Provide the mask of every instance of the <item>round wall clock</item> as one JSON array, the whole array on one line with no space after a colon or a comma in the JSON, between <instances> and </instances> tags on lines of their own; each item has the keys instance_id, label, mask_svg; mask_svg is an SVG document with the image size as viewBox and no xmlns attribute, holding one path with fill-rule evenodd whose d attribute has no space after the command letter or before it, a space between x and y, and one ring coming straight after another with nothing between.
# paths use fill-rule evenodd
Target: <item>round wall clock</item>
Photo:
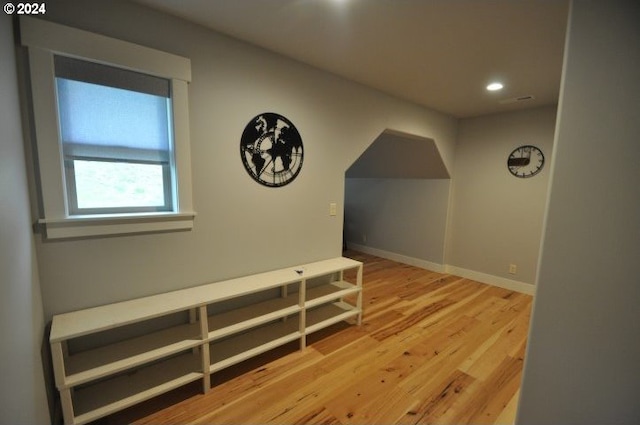
<instances>
[{"instance_id":1,"label":"round wall clock","mask_svg":"<svg viewBox=\"0 0 640 425\"><path fill-rule=\"evenodd\" d=\"M515 176L521 178L526 178L531 177L539 173L543 167L545 159L541 150L535 146L529 145L524 145L513 150L509 156L507 162L507 166L510 172Z\"/></svg>"},{"instance_id":2,"label":"round wall clock","mask_svg":"<svg viewBox=\"0 0 640 425\"><path fill-rule=\"evenodd\" d=\"M266 112L258 115L248 122L241 137L240 148L241 159L246 170L253 179L263 185L271 187L278 187L286 185L293 181L300 173L303 161L303 146L301 137L298 131L291 121L279 114Z\"/></svg>"}]
</instances>

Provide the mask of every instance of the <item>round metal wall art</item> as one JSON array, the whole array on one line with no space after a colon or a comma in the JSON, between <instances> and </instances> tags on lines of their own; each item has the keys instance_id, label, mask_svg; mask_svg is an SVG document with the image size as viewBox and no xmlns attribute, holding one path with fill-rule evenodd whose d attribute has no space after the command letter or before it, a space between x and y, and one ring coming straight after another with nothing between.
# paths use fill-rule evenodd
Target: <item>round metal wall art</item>
<instances>
[{"instance_id":1,"label":"round metal wall art","mask_svg":"<svg viewBox=\"0 0 640 425\"><path fill-rule=\"evenodd\" d=\"M240 145L240 153L243 164L249 175L260 184L270 187L280 187L289 184L297 177L301 170L303 162L304 152L301 136L292 122L285 117L276 113L266 112L256 116L248 122L242 134Z\"/></svg>"}]
</instances>

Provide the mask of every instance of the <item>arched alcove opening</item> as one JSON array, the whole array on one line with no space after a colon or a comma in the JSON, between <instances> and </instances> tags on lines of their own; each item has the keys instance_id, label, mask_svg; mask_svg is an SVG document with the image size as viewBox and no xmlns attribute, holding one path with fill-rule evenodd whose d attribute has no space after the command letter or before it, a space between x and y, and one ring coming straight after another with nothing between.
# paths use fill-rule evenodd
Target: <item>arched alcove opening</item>
<instances>
[{"instance_id":1,"label":"arched alcove opening","mask_svg":"<svg viewBox=\"0 0 640 425\"><path fill-rule=\"evenodd\" d=\"M443 269L445 236L450 187L450 176L434 140L429 138L387 129L381 133L348 169L345 174L345 212L344 235L345 245L350 248L434 269Z\"/></svg>"}]
</instances>

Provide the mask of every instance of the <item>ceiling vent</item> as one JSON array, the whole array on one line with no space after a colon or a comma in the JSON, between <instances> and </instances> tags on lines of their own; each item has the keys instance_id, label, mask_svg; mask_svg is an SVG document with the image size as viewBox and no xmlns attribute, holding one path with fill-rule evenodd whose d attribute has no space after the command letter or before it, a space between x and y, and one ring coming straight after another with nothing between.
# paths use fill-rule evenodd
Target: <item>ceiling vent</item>
<instances>
[{"instance_id":1,"label":"ceiling vent","mask_svg":"<svg viewBox=\"0 0 640 425\"><path fill-rule=\"evenodd\" d=\"M521 96L513 98L505 99L499 101L500 104L510 104L514 103L530 101L530 100L534 100L536 98L532 95L524 95L526 96Z\"/></svg>"}]
</instances>

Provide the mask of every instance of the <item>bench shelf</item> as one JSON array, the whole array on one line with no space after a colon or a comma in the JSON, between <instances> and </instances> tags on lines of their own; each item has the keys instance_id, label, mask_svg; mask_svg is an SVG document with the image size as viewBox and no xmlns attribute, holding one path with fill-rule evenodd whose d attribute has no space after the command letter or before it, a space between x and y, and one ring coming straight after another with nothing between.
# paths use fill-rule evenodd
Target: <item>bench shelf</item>
<instances>
[{"instance_id":1,"label":"bench shelf","mask_svg":"<svg viewBox=\"0 0 640 425\"><path fill-rule=\"evenodd\" d=\"M82 424L95 420L106 415L133 405L202 378L203 374L198 371L200 367L200 359L190 351L177 356L137 369L132 374L121 374L107 380L99 381L94 384L74 389L74 408L77 412L75 418L75 423Z\"/></svg>"},{"instance_id":2,"label":"bench shelf","mask_svg":"<svg viewBox=\"0 0 640 425\"><path fill-rule=\"evenodd\" d=\"M244 277L53 316L50 339L55 379L60 396L65 425L85 424L194 381L201 380L204 393L210 389L210 374L280 346L298 340L302 350L306 345L306 335L344 320L353 321L359 325L362 319L362 263L342 257ZM355 270L354 282L345 281L344 274L348 270ZM153 318L163 322L159 329L149 329ZM133 337L119 336L132 327L138 330ZM103 333L111 333L110 338L102 338Z\"/></svg>"}]
</instances>

